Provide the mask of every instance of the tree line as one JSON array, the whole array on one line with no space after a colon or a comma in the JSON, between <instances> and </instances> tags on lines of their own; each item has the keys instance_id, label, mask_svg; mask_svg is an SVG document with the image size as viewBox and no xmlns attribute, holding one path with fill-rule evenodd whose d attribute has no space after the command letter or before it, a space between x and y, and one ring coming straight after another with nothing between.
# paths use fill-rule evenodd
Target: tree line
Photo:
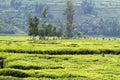
<instances>
[{"instance_id":1,"label":"tree line","mask_svg":"<svg viewBox=\"0 0 120 80\"><path fill-rule=\"evenodd\" d=\"M66 8L63 14L66 16L66 25L65 30L62 26L58 27L57 27L53 25L52 24L47 22L46 17L47 19L47 15L48 11L47 13L48 9L47 6L44 6L44 7L41 12L42 18L42 22L40 26L41 27L38 27L39 23L39 18L36 16L33 17L29 16L28 21L29 26L28 29L28 35L33 37L32 38L34 41L35 37L35 36L39 36L40 39L45 39L46 36L50 37L53 36L59 37L72 38L74 35L73 31L74 29L73 25L74 13L73 4L72 0L67 0L66 7Z\"/></svg>"}]
</instances>

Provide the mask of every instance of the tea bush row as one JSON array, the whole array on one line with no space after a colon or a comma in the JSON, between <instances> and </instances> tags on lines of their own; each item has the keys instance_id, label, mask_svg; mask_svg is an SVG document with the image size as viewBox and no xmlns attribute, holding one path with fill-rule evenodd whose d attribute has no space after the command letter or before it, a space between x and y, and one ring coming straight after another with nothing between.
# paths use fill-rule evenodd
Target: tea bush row
<instances>
[{"instance_id":1,"label":"tea bush row","mask_svg":"<svg viewBox=\"0 0 120 80\"><path fill-rule=\"evenodd\" d=\"M63 54L68 55L73 55L78 54L76 55L83 54L87 54L85 55L90 54L99 54L103 53L108 54L112 54L119 55L120 54L120 50L104 49L102 50L90 50L86 49L76 50L63 50L65 49L61 50L48 50L44 51L38 50L23 50L11 49L7 49L5 50L0 50L0 52L4 52L15 53L22 53L35 54L44 54L57 55L65 55Z\"/></svg>"}]
</instances>

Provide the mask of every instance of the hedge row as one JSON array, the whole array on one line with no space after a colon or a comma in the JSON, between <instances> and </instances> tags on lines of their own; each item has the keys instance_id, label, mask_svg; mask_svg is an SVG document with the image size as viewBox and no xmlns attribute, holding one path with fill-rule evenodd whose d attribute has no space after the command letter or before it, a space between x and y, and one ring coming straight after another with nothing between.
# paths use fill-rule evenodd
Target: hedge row
<instances>
[{"instance_id":1,"label":"hedge row","mask_svg":"<svg viewBox=\"0 0 120 80\"><path fill-rule=\"evenodd\" d=\"M12 49L8 49L6 50L0 50L0 52L4 52L15 53L22 53L35 54L44 54L57 55L65 55L63 54L68 55L72 55L79 54L77 55L82 54L87 54L85 55L90 54L99 54L103 53L108 54L112 54L119 55L120 54L120 50L111 50L107 49L103 50L89 50L85 49L79 50L49 50L45 51L35 50L36 51L28 50L16 50Z\"/></svg>"},{"instance_id":2,"label":"hedge row","mask_svg":"<svg viewBox=\"0 0 120 80\"><path fill-rule=\"evenodd\" d=\"M40 66L30 66L18 65L12 65L8 67L10 68L17 69L28 70L32 69L36 70L43 69L64 69L64 67L60 66L46 66L48 67Z\"/></svg>"}]
</instances>

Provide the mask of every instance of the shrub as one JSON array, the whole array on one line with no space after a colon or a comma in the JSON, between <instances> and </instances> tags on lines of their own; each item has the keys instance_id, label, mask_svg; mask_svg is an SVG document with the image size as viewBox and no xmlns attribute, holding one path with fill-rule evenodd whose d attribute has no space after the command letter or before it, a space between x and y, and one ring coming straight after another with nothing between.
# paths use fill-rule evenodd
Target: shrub
<instances>
[{"instance_id":1,"label":"shrub","mask_svg":"<svg viewBox=\"0 0 120 80\"><path fill-rule=\"evenodd\" d=\"M5 70L0 70L0 75L6 76L10 76L23 78L25 77L29 77L31 76L27 73L17 70L7 69L3 69Z\"/></svg>"}]
</instances>

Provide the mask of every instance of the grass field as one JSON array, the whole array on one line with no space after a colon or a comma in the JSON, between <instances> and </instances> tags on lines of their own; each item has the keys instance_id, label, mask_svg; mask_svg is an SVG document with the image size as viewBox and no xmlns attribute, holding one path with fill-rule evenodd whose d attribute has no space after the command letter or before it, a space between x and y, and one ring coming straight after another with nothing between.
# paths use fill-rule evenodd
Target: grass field
<instances>
[{"instance_id":1,"label":"grass field","mask_svg":"<svg viewBox=\"0 0 120 80\"><path fill-rule=\"evenodd\" d=\"M120 56L114 54L119 54L120 44L120 39L118 38L104 38L106 39L100 38L91 38L72 40L40 40L32 41L27 37L15 37L17 36L9 37L1 36L0 39L0 58L4 58L5 60L5 68L1 69L0 70L0 80L119 80L120 76ZM101 57L101 52L105 52L105 57Z\"/></svg>"}]
</instances>

